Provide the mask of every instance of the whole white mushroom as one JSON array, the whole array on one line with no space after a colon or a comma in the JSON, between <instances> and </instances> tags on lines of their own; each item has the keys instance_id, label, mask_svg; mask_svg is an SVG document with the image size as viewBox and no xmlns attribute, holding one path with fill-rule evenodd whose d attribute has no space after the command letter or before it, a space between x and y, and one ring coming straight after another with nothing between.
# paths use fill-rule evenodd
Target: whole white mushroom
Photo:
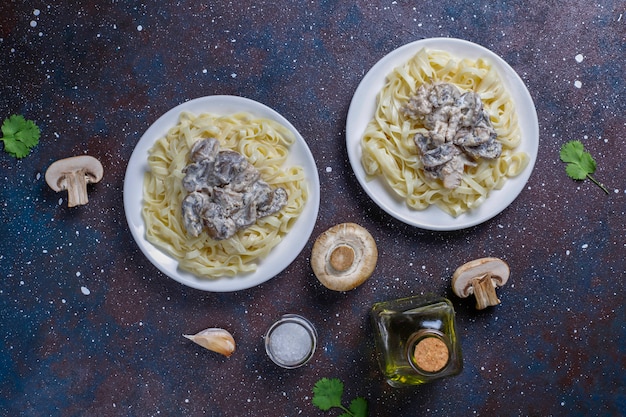
<instances>
[{"instance_id":1,"label":"whole white mushroom","mask_svg":"<svg viewBox=\"0 0 626 417\"><path fill-rule=\"evenodd\" d=\"M98 159L88 155L81 155L58 160L51 164L47 170L45 176L47 184L56 192L67 190L68 194L68 206L72 207L80 205L84 205L88 203L87 184L99 182L103 176L103 168Z\"/></svg>"},{"instance_id":2,"label":"whole white mushroom","mask_svg":"<svg viewBox=\"0 0 626 417\"><path fill-rule=\"evenodd\" d=\"M476 308L481 310L489 306L494 306L500 304L500 301L496 294L495 288L505 285L509 278L510 274L510 270L508 264L499 258L488 257L474 260L467 263L459 267L454 273L452 279L452 288L454 293L461 298L465 298L473 294L477 300Z\"/></svg>"}]
</instances>

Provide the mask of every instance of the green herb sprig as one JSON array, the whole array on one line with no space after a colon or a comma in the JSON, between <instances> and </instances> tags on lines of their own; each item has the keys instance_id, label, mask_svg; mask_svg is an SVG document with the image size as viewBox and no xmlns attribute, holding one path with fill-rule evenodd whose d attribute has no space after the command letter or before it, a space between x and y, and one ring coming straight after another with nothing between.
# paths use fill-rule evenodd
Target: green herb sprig
<instances>
[{"instance_id":1,"label":"green herb sprig","mask_svg":"<svg viewBox=\"0 0 626 417\"><path fill-rule=\"evenodd\" d=\"M321 378L314 386L313 391L314 395L311 403L323 411L327 411L333 408L339 408L344 412L338 417L368 417L368 403L364 398L358 397L352 400L348 408L342 405L342 399L344 387L343 383L337 378L327 379L329 378Z\"/></svg>"},{"instance_id":2,"label":"green herb sprig","mask_svg":"<svg viewBox=\"0 0 626 417\"><path fill-rule=\"evenodd\" d=\"M39 143L40 133L39 127L32 121L26 119L20 115L13 115L3 121L1 128L3 136L0 140L4 141L4 150L11 155L19 159L26 157L35 146Z\"/></svg>"},{"instance_id":3,"label":"green herb sprig","mask_svg":"<svg viewBox=\"0 0 626 417\"><path fill-rule=\"evenodd\" d=\"M596 162L589 152L585 151L584 146L579 140L573 140L566 143L561 147L560 154L560 159L567 164L566 168L566 172L569 177L575 180L582 180L588 178L597 185L608 195L609 191L591 175L596 171Z\"/></svg>"}]
</instances>

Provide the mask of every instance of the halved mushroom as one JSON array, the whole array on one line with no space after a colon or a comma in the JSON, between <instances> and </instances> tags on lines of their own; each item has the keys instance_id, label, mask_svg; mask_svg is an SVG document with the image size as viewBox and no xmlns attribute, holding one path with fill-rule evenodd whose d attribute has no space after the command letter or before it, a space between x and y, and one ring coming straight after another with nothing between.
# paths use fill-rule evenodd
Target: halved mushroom
<instances>
[{"instance_id":1,"label":"halved mushroom","mask_svg":"<svg viewBox=\"0 0 626 417\"><path fill-rule=\"evenodd\" d=\"M323 285L332 290L339 291L346 291L356 288L371 276L377 263L378 253L376 244L370 233L363 227L354 223L343 223L334 226L321 234L316 240L313 247L311 257L311 265L316 276Z\"/></svg>"},{"instance_id":2,"label":"halved mushroom","mask_svg":"<svg viewBox=\"0 0 626 417\"><path fill-rule=\"evenodd\" d=\"M474 293L477 302L476 308L480 310L490 306L494 306L500 303L494 288L503 286L508 280L510 273L509 265L499 258L488 257L474 260L467 263L458 268L454 273L452 279L452 288L455 294L461 298L465 298Z\"/></svg>"},{"instance_id":3,"label":"halved mushroom","mask_svg":"<svg viewBox=\"0 0 626 417\"><path fill-rule=\"evenodd\" d=\"M230 357L235 350L235 341L231 333L224 329L218 328L208 328L194 335L182 335L186 338L207 349L221 354L225 356Z\"/></svg>"},{"instance_id":4,"label":"halved mushroom","mask_svg":"<svg viewBox=\"0 0 626 417\"><path fill-rule=\"evenodd\" d=\"M46 172L45 177L47 183L53 190L58 192L64 190L68 190L68 206L73 207L79 205L83 205L88 203L87 189L86 187L88 183L97 183L102 179L103 173L103 168L100 162L96 158L86 155L80 155L59 160L50 165Z\"/></svg>"}]
</instances>

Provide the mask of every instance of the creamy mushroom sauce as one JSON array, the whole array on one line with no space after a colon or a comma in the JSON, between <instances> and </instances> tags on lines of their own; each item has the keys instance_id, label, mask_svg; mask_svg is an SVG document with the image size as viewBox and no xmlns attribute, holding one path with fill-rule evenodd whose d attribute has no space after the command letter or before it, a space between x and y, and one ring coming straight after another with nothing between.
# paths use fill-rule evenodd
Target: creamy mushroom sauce
<instances>
[{"instance_id":1,"label":"creamy mushroom sauce","mask_svg":"<svg viewBox=\"0 0 626 417\"><path fill-rule=\"evenodd\" d=\"M448 83L422 84L402 109L402 113L408 118L416 120L423 124L427 131L416 133L414 140L420 154L425 172L430 178L442 180L445 188L454 189L460 185L465 166L474 166L479 159L497 159L502 153L502 144L496 140L497 136L496 132L478 94L471 91L462 94L455 85Z\"/></svg>"},{"instance_id":2,"label":"creamy mushroom sauce","mask_svg":"<svg viewBox=\"0 0 626 417\"><path fill-rule=\"evenodd\" d=\"M284 188L272 188L264 181L260 179L259 171L240 153L230 150L219 150L219 141L213 137L196 142L190 152L190 162L184 169L183 187L188 193L182 203L183 220L187 233L195 237L206 230L211 237L217 240L229 239L238 231L253 225L257 219L274 214L286 205L288 196Z\"/></svg>"}]
</instances>

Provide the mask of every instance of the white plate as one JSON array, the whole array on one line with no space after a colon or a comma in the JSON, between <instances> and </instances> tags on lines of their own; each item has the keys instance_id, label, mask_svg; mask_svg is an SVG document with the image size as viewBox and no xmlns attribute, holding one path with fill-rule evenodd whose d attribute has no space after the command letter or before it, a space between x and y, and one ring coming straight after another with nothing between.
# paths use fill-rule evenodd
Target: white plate
<instances>
[{"instance_id":1,"label":"white plate","mask_svg":"<svg viewBox=\"0 0 626 417\"><path fill-rule=\"evenodd\" d=\"M166 275L183 284L201 290L217 292L235 291L250 288L271 279L288 266L301 252L311 234L318 215L320 195L319 177L314 159L305 141L296 129L282 116L271 108L249 99L233 96L208 96L186 102L170 110L162 116L146 131L137 144L128 163L124 183L124 209L131 232L140 249L151 262ZM247 112L258 117L271 119L288 128L296 136L296 142L291 147L289 156L284 166L301 165L305 172L309 196L303 211L291 230L266 258L258 262L258 269L254 272L236 276L213 279L202 278L178 268L178 261L147 241L145 235L145 226L142 214L143 196L143 181L145 173L149 171L148 152L155 142L166 134L169 129L178 123L180 113L184 111L195 114L208 113L224 115L240 112Z\"/></svg>"},{"instance_id":2,"label":"white plate","mask_svg":"<svg viewBox=\"0 0 626 417\"><path fill-rule=\"evenodd\" d=\"M434 38L416 41L392 51L373 66L360 83L352 99L347 118L346 131L347 150L352 168L362 187L375 203L390 215L407 224L429 230L458 230L479 224L495 216L511 204L523 189L531 174L537 157L539 137L538 119L533 101L524 83L513 69L497 55L483 47L467 41L448 38ZM394 195L381 178L375 178L368 182L361 161L361 139L367 125L375 113L377 95L384 85L387 76L395 68L404 64L423 47L445 51L456 57L477 59L482 58L488 59L499 74L514 102L518 116L522 139L517 150L525 152L529 155L529 164L519 176L508 179L501 190L492 190L488 198L479 206L455 218L433 206L421 211L409 208L404 200Z\"/></svg>"}]
</instances>

